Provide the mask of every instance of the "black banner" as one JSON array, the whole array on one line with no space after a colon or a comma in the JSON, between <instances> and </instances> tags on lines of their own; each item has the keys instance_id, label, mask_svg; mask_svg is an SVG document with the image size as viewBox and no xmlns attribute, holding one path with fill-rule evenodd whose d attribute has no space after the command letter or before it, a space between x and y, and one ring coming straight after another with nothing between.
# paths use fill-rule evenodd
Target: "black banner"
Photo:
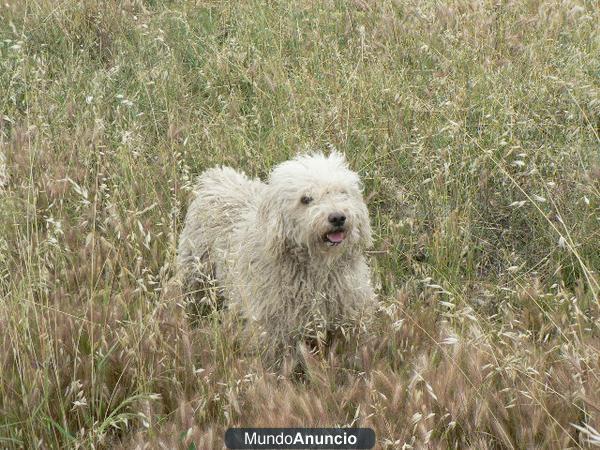
<instances>
[{"instance_id":1,"label":"black banner","mask_svg":"<svg viewBox=\"0 0 600 450\"><path fill-rule=\"evenodd\" d=\"M227 430L225 434L225 445L230 449L332 449L371 449L375 444L375 434L373 430L368 428L233 428Z\"/></svg>"}]
</instances>

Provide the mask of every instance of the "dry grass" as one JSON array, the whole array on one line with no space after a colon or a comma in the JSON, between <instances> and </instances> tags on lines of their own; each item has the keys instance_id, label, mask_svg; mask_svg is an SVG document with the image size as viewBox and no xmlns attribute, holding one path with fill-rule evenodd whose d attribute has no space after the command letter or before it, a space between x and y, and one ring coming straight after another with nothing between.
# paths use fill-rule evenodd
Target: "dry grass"
<instances>
[{"instance_id":1,"label":"dry grass","mask_svg":"<svg viewBox=\"0 0 600 450\"><path fill-rule=\"evenodd\" d=\"M374 427L379 448L586 448L600 441L600 310L599 306L600 232L600 9L595 1L431 1L193 2L6 1L0 7L0 380L0 448L221 448L224 429L234 425L315 426L357 425ZM346 153L364 179L377 242L371 258L381 303L373 336L326 356L313 356L305 383L286 374L268 374L237 338L236 328L217 313L192 324L181 294L169 286L177 237L195 175L212 164L225 163L263 177L272 165L303 149L332 146Z\"/></svg>"}]
</instances>

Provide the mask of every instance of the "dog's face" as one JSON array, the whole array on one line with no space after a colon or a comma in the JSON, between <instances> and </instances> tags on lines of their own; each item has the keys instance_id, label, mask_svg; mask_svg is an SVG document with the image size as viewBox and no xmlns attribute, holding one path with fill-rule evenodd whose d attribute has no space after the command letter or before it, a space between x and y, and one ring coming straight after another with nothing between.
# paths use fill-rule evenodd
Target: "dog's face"
<instances>
[{"instance_id":1,"label":"dog's face","mask_svg":"<svg viewBox=\"0 0 600 450\"><path fill-rule=\"evenodd\" d=\"M371 233L367 208L362 197L360 180L357 174L349 169L343 156L335 152L327 157L321 154L303 155L278 165L270 175L267 197L261 208L262 219L268 221L274 241L272 246L303 247L313 254L324 253L331 257L359 249L363 249L371 245Z\"/></svg>"}]
</instances>

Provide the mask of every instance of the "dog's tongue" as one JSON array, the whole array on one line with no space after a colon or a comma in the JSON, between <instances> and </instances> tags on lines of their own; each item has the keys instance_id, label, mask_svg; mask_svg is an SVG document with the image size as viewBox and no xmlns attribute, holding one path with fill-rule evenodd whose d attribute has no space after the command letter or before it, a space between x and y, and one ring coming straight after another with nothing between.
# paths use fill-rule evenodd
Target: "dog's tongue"
<instances>
[{"instance_id":1,"label":"dog's tongue","mask_svg":"<svg viewBox=\"0 0 600 450\"><path fill-rule=\"evenodd\" d=\"M332 242L335 243L339 243L343 241L344 237L344 233L340 231L336 232L328 233L327 235L327 239Z\"/></svg>"}]
</instances>

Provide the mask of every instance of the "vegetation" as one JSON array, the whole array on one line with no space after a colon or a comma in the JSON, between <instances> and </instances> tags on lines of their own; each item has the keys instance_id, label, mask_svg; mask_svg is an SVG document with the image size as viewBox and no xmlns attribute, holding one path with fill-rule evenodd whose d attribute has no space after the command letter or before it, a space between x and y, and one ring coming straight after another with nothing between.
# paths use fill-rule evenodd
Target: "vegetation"
<instances>
[{"instance_id":1,"label":"vegetation","mask_svg":"<svg viewBox=\"0 0 600 450\"><path fill-rule=\"evenodd\" d=\"M445 2L407 0L188 2L182 1L4 0L0 8L0 261L0 448L220 448L225 429L232 426L366 426L375 429L378 448L584 448L600 443L600 143L600 8L595 0L452 0ZM333 148L343 151L363 179L377 242L370 257L381 303L372 339L346 350L313 356L305 382L284 373L268 373L217 312L195 323L187 317L184 297L169 289L177 240L196 175L211 165L226 164L263 178L273 165L302 150Z\"/></svg>"}]
</instances>

